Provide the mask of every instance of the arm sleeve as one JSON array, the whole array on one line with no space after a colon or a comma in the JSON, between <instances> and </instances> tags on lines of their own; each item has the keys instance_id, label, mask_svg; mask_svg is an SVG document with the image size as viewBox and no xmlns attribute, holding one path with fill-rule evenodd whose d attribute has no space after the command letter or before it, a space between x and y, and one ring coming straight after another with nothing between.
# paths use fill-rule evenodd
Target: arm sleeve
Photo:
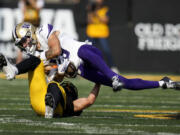
<instances>
[{"instance_id":1,"label":"arm sleeve","mask_svg":"<svg viewBox=\"0 0 180 135\"><path fill-rule=\"evenodd\" d=\"M50 24L43 24L45 25L41 25L38 29L37 32L40 38L41 38L47 42L48 42L48 39L50 35L54 32L54 29L52 25Z\"/></svg>"},{"instance_id":2,"label":"arm sleeve","mask_svg":"<svg viewBox=\"0 0 180 135\"><path fill-rule=\"evenodd\" d=\"M18 70L18 74L22 74L27 72L31 70L32 72L40 63L41 62L39 58L31 55L29 58L24 60L18 64L16 66Z\"/></svg>"}]
</instances>

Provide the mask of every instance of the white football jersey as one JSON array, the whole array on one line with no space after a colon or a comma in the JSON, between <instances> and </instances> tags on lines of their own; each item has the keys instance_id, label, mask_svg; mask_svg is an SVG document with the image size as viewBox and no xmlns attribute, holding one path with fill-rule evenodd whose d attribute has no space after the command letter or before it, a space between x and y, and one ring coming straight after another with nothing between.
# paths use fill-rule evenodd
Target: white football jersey
<instances>
[{"instance_id":1,"label":"white football jersey","mask_svg":"<svg viewBox=\"0 0 180 135\"><path fill-rule=\"evenodd\" d=\"M73 62L77 69L79 66L82 62L82 61L79 57L77 53L78 53L78 49L83 45L87 43L83 42L81 42L77 41L71 37L64 33L60 33L62 32L60 31L59 37L58 37L60 41L60 45L62 50L62 55L59 57L62 62L64 58L65 59L69 59L70 62ZM48 44L48 39L51 34L55 31L56 31L53 27L52 25L48 24L44 25L43 25L37 29L36 34L38 40L41 45L41 47L40 49L45 51L49 49Z\"/></svg>"}]
</instances>

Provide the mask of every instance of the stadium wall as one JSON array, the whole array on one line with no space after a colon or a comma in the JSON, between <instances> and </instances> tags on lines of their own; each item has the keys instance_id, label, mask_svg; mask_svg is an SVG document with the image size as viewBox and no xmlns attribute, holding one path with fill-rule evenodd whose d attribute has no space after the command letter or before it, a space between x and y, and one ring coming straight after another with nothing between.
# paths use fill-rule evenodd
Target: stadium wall
<instances>
[{"instance_id":1,"label":"stadium wall","mask_svg":"<svg viewBox=\"0 0 180 135\"><path fill-rule=\"evenodd\" d=\"M180 6L180 1L176 0L109 0L105 0L106 4L110 7L110 26L111 34L109 40L110 45L114 59L120 71L135 72L157 72L180 73L180 63L177 58L180 58L180 11L179 4ZM51 4L46 4L44 8L41 12L41 17L42 23L50 23L70 34L75 38L81 40L86 40L85 30L86 26L86 9L87 1L82 0L80 4L71 5ZM15 51L16 49L12 47L11 34L12 29L15 24L21 21L22 17L20 10L17 7L17 0L15 0L8 4L5 0L1 0L0 3L0 51L4 53L9 57L13 59L16 55Z\"/></svg>"}]
</instances>

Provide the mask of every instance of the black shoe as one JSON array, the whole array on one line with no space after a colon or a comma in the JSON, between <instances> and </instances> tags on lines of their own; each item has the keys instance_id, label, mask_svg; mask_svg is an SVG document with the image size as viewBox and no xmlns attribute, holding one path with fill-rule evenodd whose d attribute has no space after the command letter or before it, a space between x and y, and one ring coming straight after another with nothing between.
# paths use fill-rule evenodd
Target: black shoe
<instances>
[{"instance_id":1,"label":"black shoe","mask_svg":"<svg viewBox=\"0 0 180 135\"><path fill-rule=\"evenodd\" d=\"M3 66L7 66L7 62L5 56L4 55L0 53L0 69L4 68L3 67Z\"/></svg>"},{"instance_id":2,"label":"black shoe","mask_svg":"<svg viewBox=\"0 0 180 135\"><path fill-rule=\"evenodd\" d=\"M55 104L54 99L51 93L47 93L45 97L45 118L53 118L55 108Z\"/></svg>"},{"instance_id":3,"label":"black shoe","mask_svg":"<svg viewBox=\"0 0 180 135\"><path fill-rule=\"evenodd\" d=\"M168 77L164 77L159 81L164 81L164 84L162 86L163 89L167 89L168 87L167 88L167 83L169 83L173 81Z\"/></svg>"},{"instance_id":4,"label":"black shoe","mask_svg":"<svg viewBox=\"0 0 180 135\"><path fill-rule=\"evenodd\" d=\"M113 76L112 79L112 83L113 91L115 92L119 91L123 88L124 84L119 80L118 76Z\"/></svg>"},{"instance_id":5,"label":"black shoe","mask_svg":"<svg viewBox=\"0 0 180 135\"><path fill-rule=\"evenodd\" d=\"M159 81L164 81L164 83L162 87L164 89L171 89L180 90L180 82L177 82L173 81L168 77L165 77Z\"/></svg>"},{"instance_id":6,"label":"black shoe","mask_svg":"<svg viewBox=\"0 0 180 135\"><path fill-rule=\"evenodd\" d=\"M173 89L178 90L180 90L180 82L171 82L171 84L173 87Z\"/></svg>"}]
</instances>

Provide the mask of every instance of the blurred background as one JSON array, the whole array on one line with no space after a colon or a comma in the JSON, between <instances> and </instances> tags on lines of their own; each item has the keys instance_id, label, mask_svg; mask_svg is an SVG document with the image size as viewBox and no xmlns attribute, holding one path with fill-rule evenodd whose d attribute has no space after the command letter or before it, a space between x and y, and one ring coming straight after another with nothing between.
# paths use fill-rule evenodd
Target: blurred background
<instances>
[{"instance_id":1,"label":"blurred background","mask_svg":"<svg viewBox=\"0 0 180 135\"><path fill-rule=\"evenodd\" d=\"M12 30L15 25L16 24L23 21L32 21L37 26L47 23L53 24L57 28L61 30L61 32L66 32L76 39L83 41L94 37L90 34L89 36L87 30L90 23L102 24L101 19L98 20L98 16L103 16L107 15L107 19L103 22L107 27L105 31L105 35L100 35L107 40L106 50L98 41L96 46L101 49L109 66L114 67L121 72L151 73L171 73L180 74L180 16L180 0L104 0L104 3L100 6L96 5L97 0L0 0L0 51L9 58L13 59L17 59L18 55L18 50L14 45L12 41ZM97 36L96 38L102 38ZM99 28L95 29L95 31Z\"/></svg>"}]
</instances>

